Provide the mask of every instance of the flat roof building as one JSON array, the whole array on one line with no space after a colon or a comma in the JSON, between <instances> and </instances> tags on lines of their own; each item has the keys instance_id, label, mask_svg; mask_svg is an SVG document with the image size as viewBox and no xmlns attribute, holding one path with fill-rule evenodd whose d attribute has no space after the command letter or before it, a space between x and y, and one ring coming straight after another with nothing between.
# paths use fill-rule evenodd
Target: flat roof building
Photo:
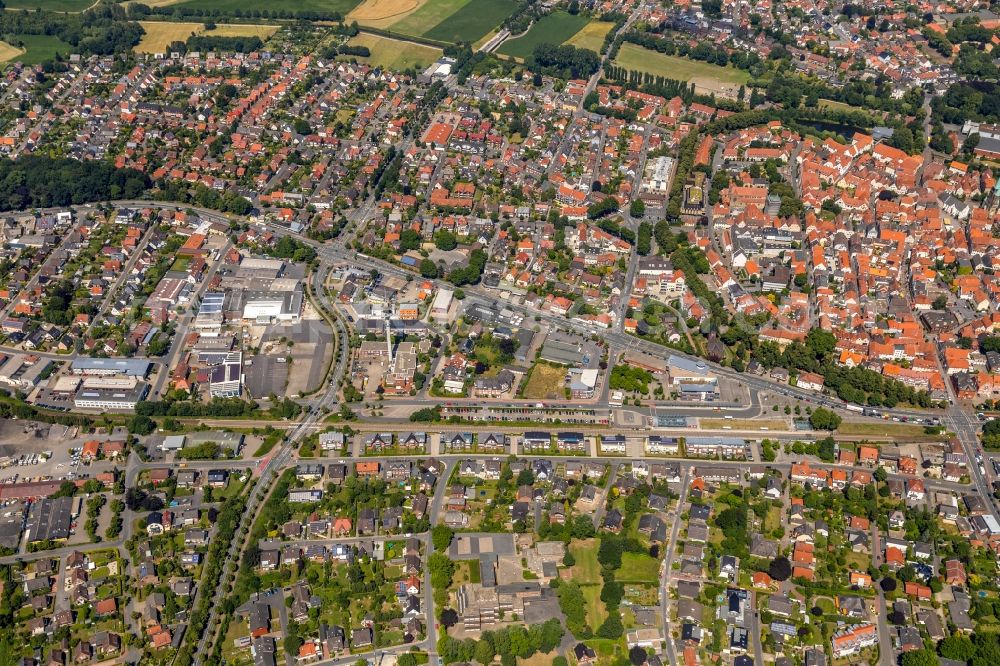
<instances>
[{"instance_id":1,"label":"flat roof building","mask_svg":"<svg viewBox=\"0 0 1000 666\"><path fill-rule=\"evenodd\" d=\"M106 375L123 374L143 378L147 376L150 370L151 362L145 359L137 358L77 358L72 361L71 369L74 374L87 375Z\"/></svg>"},{"instance_id":2,"label":"flat roof building","mask_svg":"<svg viewBox=\"0 0 1000 666\"><path fill-rule=\"evenodd\" d=\"M126 411L127 410L134 410L137 403L145 398L148 391L149 385L141 381L134 388L125 390L117 389L94 389L84 388L77 393L74 399L74 407L81 409L97 409Z\"/></svg>"}]
</instances>

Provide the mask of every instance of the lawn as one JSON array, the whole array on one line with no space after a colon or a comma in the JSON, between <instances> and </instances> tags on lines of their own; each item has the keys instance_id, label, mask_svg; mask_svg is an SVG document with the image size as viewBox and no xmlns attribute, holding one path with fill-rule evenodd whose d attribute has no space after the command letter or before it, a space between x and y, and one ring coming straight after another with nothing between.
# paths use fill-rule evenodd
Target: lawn
<instances>
[{"instance_id":1,"label":"lawn","mask_svg":"<svg viewBox=\"0 0 1000 666\"><path fill-rule=\"evenodd\" d=\"M181 22L140 21L142 26L146 33L135 48L137 52L152 53L160 53L165 52L171 43L177 41L186 41L191 35L207 35L221 37L232 37L257 36L264 40L278 30L278 26L230 24L219 25L213 30L207 31L202 23Z\"/></svg>"},{"instance_id":2,"label":"lawn","mask_svg":"<svg viewBox=\"0 0 1000 666\"><path fill-rule=\"evenodd\" d=\"M750 77L748 73L732 67L725 67L675 56L669 56L629 43L623 43L614 63L629 70L643 71L658 76L695 83L699 91L732 93L740 86L746 84Z\"/></svg>"},{"instance_id":3,"label":"lawn","mask_svg":"<svg viewBox=\"0 0 1000 666\"><path fill-rule=\"evenodd\" d=\"M470 0L425 0L418 8L391 23L390 28L392 32L417 36L421 36L470 2ZM363 24L367 21L358 20Z\"/></svg>"},{"instance_id":4,"label":"lawn","mask_svg":"<svg viewBox=\"0 0 1000 666\"><path fill-rule=\"evenodd\" d=\"M441 57L442 53L440 49L418 44L391 39L367 33L360 33L349 41L350 46L367 46L371 53L370 57L360 59L373 65L394 71L401 71L412 68L423 69Z\"/></svg>"},{"instance_id":5,"label":"lawn","mask_svg":"<svg viewBox=\"0 0 1000 666\"><path fill-rule=\"evenodd\" d=\"M537 46L544 43L559 45L576 35L588 22L588 18L579 14L573 15L563 11L555 11L543 17L532 25L528 32L523 36L505 41L498 50L499 53L520 58L528 58Z\"/></svg>"},{"instance_id":6,"label":"lawn","mask_svg":"<svg viewBox=\"0 0 1000 666\"><path fill-rule=\"evenodd\" d=\"M779 419L733 419L701 418L699 421L699 426L704 429L758 430L762 428L766 428L770 430L789 430L789 424L787 420Z\"/></svg>"},{"instance_id":7,"label":"lawn","mask_svg":"<svg viewBox=\"0 0 1000 666\"><path fill-rule=\"evenodd\" d=\"M29 65L33 65L48 60L53 60L57 52L64 55L74 52L74 47L68 43L55 36L43 35L18 35L11 38L12 41L21 43L25 52L13 59Z\"/></svg>"},{"instance_id":8,"label":"lawn","mask_svg":"<svg viewBox=\"0 0 1000 666\"><path fill-rule=\"evenodd\" d=\"M532 369L524 389L524 397L528 399L561 399L565 398L564 382L566 373L564 367L551 365L543 362L537 362Z\"/></svg>"},{"instance_id":9,"label":"lawn","mask_svg":"<svg viewBox=\"0 0 1000 666\"><path fill-rule=\"evenodd\" d=\"M781 509L777 507L771 506L764 520L763 527L764 532L770 533L781 526Z\"/></svg>"},{"instance_id":10,"label":"lawn","mask_svg":"<svg viewBox=\"0 0 1000 666\"><path fill-rule=\"evenodd\" d=\"M579 31L564 43L581 48L588 49L599 53L608 32L614 27L614 23L603 21L591 21Z\"/></svg>"},{"instance_id":11,"label":"lawn","mask_svg":"<svg viewBox=\"0 0 1000 666\"><path fill-rule=\"evenodd\" d=\"M587 621L592 630L596 632L608 615L605 603L600 598L602 585L581 585L581 591L586 603L586 609Z\"/></svg>"},{"instance_id":12,"label":"lawn","mask_svg":"<svg viewBox=\"0 0 1000 666\"><path fill-rule=\"evenodd\" d=\"M305 11L329 14L336 12L345 15L349 12L358 4L360 0L186 0L177 4L187 7L216 10L221 14L231 14L238 9L245 11L251 10L285 11L296 12Z\"/></svg>"},{"instance_id":13,"label":"lawn","mask_svg":"<svg viewBox=\"0 0 1000 666\"><path fill-rule=\"evenodd\" d=\"M622 582L632 582L639 583L643 582L656 584L659 580L660 561L644 553L629 553L622 554L622 566L617 574L616 579Z\"/></svg>"},{"instance_id":14,"label":"lawn","mask_svg":"<svg viewBox=\"0 0 1000 666\"><path fill-rule=\"evenodd\" d=\"M9 0L4 3L8 9L40 9L48 11L69 12L81 12L85 10L95 3L94 0Z\"/></svg>"},{"instance_id":15,"label":"lawn","mask_svg":"<svg viewBox=\"0 0 1000 666\"><path fill-rule=\"evenodd\" d=\"M599 542L596 538L579 541L574 541L570 546L570 551L575 559L575 564L570 570L570 579L582 585L601 583L600 567L597 557Z\"/></svg>"},{"instance_id":16,"label":"lawn","mask_svg":"<svg viewBox=\"0 0 1000 666\"><path fill-rule=\"evenodd\" d=\"M472 0L424 34L426 38L455 43L463 41L473 43L492 30L514 12L517 5L513 0Z\"/></svg>"},{"instance_id":17,"label":"lawn","mask_svg":"<svg viewBox=\"0 0 1000 666\"><path fill-rule=\"evenodd\" d=\"M13 60L23 52L20 48L11 45L0 40L0 62L4 62Z\"/></svg>"},{"instance_id":18,"label":"lawn","mask_svg":"<svg viewBox=\"0 0 1000 666\"><path fill-rule=\"evenodd\" d=\"M360 24L377 28L388 28L421 8L428 0L364 0L361 4L356 7L347 15L346 20L350 22L356 21Z\"/></svg>"},{"instance_id":19,"label":"lawn","mask_svg":"<svg viewBox=\"0 0 1000 666\"><path fill-rule=\"evenodd\" d=\"M924 427L920 425L900 423L889 421L880 422L844 422L838 427L836 432L840 435L911 437L925 439L934 437L925 434Z\"/></svg>"},{"instance_id":20,"label":"lawn","mask_svg":"<svg viewBox=\"0 0 1000 666\"><path fill-rule=\"evenodd\" d=\"M835 110L852 111L856 109L848 104L832 100L824 99L820 99L818 103L818 107L825 110Z\"/></svg>"}]
</instances>

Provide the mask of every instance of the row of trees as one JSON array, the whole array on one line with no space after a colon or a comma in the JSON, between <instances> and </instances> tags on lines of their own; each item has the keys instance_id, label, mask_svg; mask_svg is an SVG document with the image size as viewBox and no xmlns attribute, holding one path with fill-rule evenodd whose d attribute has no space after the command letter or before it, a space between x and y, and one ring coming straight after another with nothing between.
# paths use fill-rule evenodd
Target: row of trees
<instances>
[{"instance_id":1,"label":"row of trees","mask_svg":"<svg viewBox=\"0 0 1000 666\"><path fill-rule=\"evenodd\" d=\"M343 20L342 13L335 11L322 11L306 9L297 10L279 9L245 9L238 7L224 5L207 8L176 5L153 7L140 3L129 5L128 13L131 18L139 18L152 15L168 16L180 18L201 17L228 17L264 19L297 19L309 21L321 20L338 22Z\"/></svg>"},{"instance_id":2,"label":"row of trees","mask_svg":"<svg viewBox=\"0 0 1000 666\"><path fill-rule=\"evenodd\" d=\"M203 52L212 51L250 53L261 50L264 45L262 40L256 36L218 36L206 34L204 35L193 35L184 43L185 51L198 51Z\"/></svg>"}]
</instances>

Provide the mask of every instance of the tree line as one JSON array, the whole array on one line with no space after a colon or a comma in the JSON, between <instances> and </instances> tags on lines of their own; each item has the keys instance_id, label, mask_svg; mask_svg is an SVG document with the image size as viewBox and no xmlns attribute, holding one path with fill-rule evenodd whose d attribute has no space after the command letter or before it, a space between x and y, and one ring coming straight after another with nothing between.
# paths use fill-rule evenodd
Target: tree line
<instances>
[{"instance_id":1,"label":"tree line","mask_svg":"<svg viewBox=\"0 0 1000 666\"><path fill-rule=\"evenodd\" d=\"M209 8L178 5L151 7L141 3L137 3L129 6L128 15L132 18L139 18L153 15L179 18L202 17L225 17L267 19L296 19L310 21L318 20L340 22L344 16L338 11L332 11L273 9L245 9L237 7L213 7Z\"/></svg>"},{"instance_id":2,"label":"tree line","mask_svg":"<svg viewBox=\"0 0 1000 666\"><path fill-rule=\"evenodd\" d=\"M142 195L149 186L149 179L139 171L129 168L118 168L106 161L81 161L69 158L54 158L42 155L23 155L15 159L0 159L0 211L19 210L36 207L40 208L65 206L123 198L128 199Z\"/></svg>"},{"instance_id":3,"label":"tree line","mask_svg":"<svg viewBox=\"0 0 1000 666\"><path fill-rule=\"evenodd\" d=\"M17 42L16 35L44 35L57 37L71 46L73 51L85 55L111 55L129 52L140 40L145 31L137 22L128 20L125 10L119 5L111 3L101 3L86 11L76 14L34 11L0 11L0 34L13 37L8 41Z\"/></svg>"}]
</instances>

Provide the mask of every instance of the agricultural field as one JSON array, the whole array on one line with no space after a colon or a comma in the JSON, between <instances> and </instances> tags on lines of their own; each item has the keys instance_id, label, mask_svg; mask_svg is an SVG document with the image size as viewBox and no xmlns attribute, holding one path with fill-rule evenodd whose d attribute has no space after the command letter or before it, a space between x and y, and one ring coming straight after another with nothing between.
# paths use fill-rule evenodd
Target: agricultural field
<instances>
[{"instance_id":1,"label":"agricultural field","mask_svg":"<svg viewBox=\"0 0 1000 666\"><path fill-rule=\"evenodd\" d=\"M457 42L462 41L475 42L495 28L514 12L517 4L512 0L471 0L423 35L428 38L448 42Z\"/></svg>"},{"instance_id":2,"label":"agricultural field","mask_svg":"<svg viewBox=\"0 0 1000 666\"><path fill-rule=\"evenodd\" d=\"M43 35L16 35L10 40L22 44L20 49L16 46L11 45L16 49L24 51L19 55L14 55L13 59L28 65L33 65L48 60L52 60L57 53L67 55L74 52L74 47L68 43L55 36Z\"/></svg>"},{"instance_id":3,"label":"agricultural field","mask_svg":"<svg viewBox=\"0 0 1000 666\"><path fill-rule=\"evenodd\" d=\"M239 9L245 12L249 10L303 12L331 13L335 12L345 15L359 4L359 0L184 0L175 4L186 7L217 10L222 14L230 14Z\"/></svg>"},{"instance_id":4,"label":"agricultural field","mask_svg":"<svg viewBox=\"0 0 1000 666\"><path fill-rule=\"evenodd\" d=\"M544 43L559 45L565 42L577 34L588 22L588 18L579 14L573 15L563 11L557 11L546 15L532 25L526 34L518 38L505 41L498 50L499 53L523 59L529 57L537 46Z\"/></svg>"},{"instance_id":5,"label":"agricultural field","mask_svg":"<svg viewBox=\"0 0 1000 666\"><path fill-rule=\"evenodd\" d=\"M82 12L97 3L93 0L9 0L4 3L8 9L40 9L49 11L68 12Z\"/></svg>"},{"instance_id":6,"label":"agricultural field","mask_svg":"<svg viewBox=\"0 0 1000 666\"><path fill-rule=\"evenodd\" d=\"M417 0L420 4L418 8L407 14L402 18L393 22L389 28L393 32L416 36L421 36L439 24L445 18L456 12L471 1L469 0ZM365 23L363 20L358 23ZM406 0L397 0L401 2Z\"/></svg>"},{"instance_id":7,"label":"agricultural field","mask_svg":"<svg viewBox=\"0 0 1000 666\"><path fill-rule=\"evenodd\" d=\"M16 59L23 51L19 48L2 41L0 41L0 62L5 62Z\"/></svg>"},{"instance_id":8,"label":"agricultural field","mask_svg":"<svg viewBox=\"0 0 1000 666\"><path fill-rule=\"evenodd\" d=\"M599 53L608 32L614 27L613 23L605 21L591 21L564 43L580 48L588 49Z\"/></svg>"},{"instance_id":9,"label":"agricultural field","mask_svg":"<svg viewBox=\"0 0 1000 666\"><path fill-rule=\"evenodd\" d=\"M400 22L420 9L427 4L426 0L365 0L355 8L345 17L348 22L357 21L360 25L383 29L390 28L394 24Z\"/></svg>"},{"instance_id":10,"label":"agricultural field","mask_svg":"<svg viewBox=\"0 0 1000 666\"><path fill-rule=\"evenodd\" d=\"M174 22L140 21L142 26L146 33L135 48L136 52L153 53L163 53L173 41L184 41L193 35L208 35L220 37L241 37L256 36L265 40L278 30L278 26L233 24L221 24L211 31L207 31L203 23L185 22Z\"/></svg>"},{"instance_id":11,"label":"agricultural field","mask_svg":"<svg viewBox=\"0 0 1000 666\"><path fill-rule=\"evenodd\" d=\"M734 97L739 87L747 83L750 77L748 73L732 67L725 67L675 56L669 56L629 43L623 43L615 60L616 64L626 69L647 72L654 75L694 83L698 92L708 94L714 93Z\"/></svg>"},{"instance_id":12,"label":"agricultural field","mask_svg":"<svg viewBox=\"0 0 1000 666\"><path fill-rule=\"evenodd\" d=\"M349 45L368 47L372 55L368 58L358 59L380 67L395 71L401 71L414 67L418 69L423 69L441 57L442 53L440 49L410 42L401 41L370 34L359 34L349 40Z\"/></svg>"}]
</instances>

